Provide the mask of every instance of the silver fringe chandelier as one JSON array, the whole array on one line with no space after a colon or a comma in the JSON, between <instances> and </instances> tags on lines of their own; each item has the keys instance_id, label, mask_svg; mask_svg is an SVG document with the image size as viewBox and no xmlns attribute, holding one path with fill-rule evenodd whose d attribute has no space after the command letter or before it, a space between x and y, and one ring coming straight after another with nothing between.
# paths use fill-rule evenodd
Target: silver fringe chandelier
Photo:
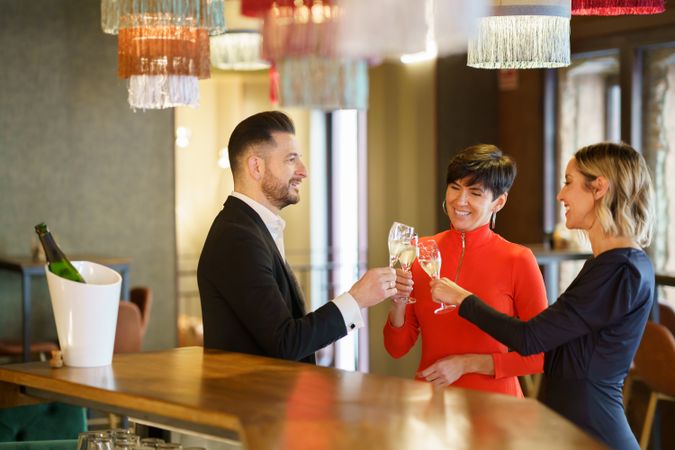
<instances>
[{"instance_id":1,"label":"silver fringe chandelier","mask_svg":"<svg viewBox=\"0 0 675 450\"><path fill-rule=\"evenodd\" d=\"M491 15L479 19L477 35L469 41L467 65L471 67L489 69L520 69L565 67L570 64L570 32L571 0L494 0Z\"/></svg>"}]
</instances>

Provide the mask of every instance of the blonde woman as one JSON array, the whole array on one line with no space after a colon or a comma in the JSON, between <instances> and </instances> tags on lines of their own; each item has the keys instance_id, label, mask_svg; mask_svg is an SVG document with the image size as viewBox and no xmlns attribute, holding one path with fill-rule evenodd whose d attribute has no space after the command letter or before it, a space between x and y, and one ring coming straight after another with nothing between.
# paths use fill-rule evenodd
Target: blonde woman
<instances>
[{"instance_id":1,"label":"blonde woman","mask_svg":"<svg viewBox=\"0 0 675 450\"><path fill-rule=\"evenodd\" d=\"M593 254L569 287L552 306L526 322L496 312L477 297L447 279L437 280L430 285L433 299L459 306L459 315L522 355L544 352L544 376L540 399L551 408L615 449L639 449L638 444L628 425L623 408L622 397L623 382L638 346L652 306L655 279L652 265L642 248L650 244L653 221L652 184L645 161L639 153L626 144L600 143L579 149L567 165L564 184L557 198L564 205L567 228L585 230L591 243Z\"/></svg>"}]
</instances>

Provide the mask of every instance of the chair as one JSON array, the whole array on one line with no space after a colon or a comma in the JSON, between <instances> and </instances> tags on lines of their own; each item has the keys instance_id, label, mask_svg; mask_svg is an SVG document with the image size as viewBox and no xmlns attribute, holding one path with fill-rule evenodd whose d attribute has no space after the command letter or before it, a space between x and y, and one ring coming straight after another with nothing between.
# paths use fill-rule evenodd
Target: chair
<instances>
[{"instance_id":1,"label":"chair","mask_svg":"<svg viewBox=\"0 0 675 450\"><path fill-rule=\"evenodd\" d=\"M664 326L675 336L675 311L668 305L664 303L659 303L659 323ZM635 374L635 370L634 363L632 363L627 377L624 384L623 396L624 400L624 407L627 408L630 396L631 396L633 379Z\"/></svg>"},{"instance_id":2,"label":"chair","mask_svg":"<svg viewBox=\"0 0 675 450\"><path fill-rule=\"evenodd\" d=\"M646 450L648 446L657 402L661 400L675 401L675 343L675 338L665 326L648 320L643 337L634 360L634 377L643 381L651 391L640 439L640 446L642 450Z\"/></svg>"},{"instance_id":3,"label":"chair","mask_svg":"<svg viewBox=\"0 0 675 450\"><path fill-rule=\"evenodd\" d=\"M145 335L149 321L150 314L153 298L152 291L150 288L142 286L135 286L130 291L130 301L138 306L141 314L141 322L142 334Z\"/></svg>"},{"instance_id":4,"label":"chair","mask_svg":"<svg viewBox=\"0 0 675 450\"><path fill-rule=\"evenodd\" d=\"M0 442L33 441L40 441L54 439L66 439L70 440L77 439L79 433L87 429L86 425L85 408L54 402L5 408L0 408Z\"/></svg>"},{"instance_id":5,"label":"chair","mask_svg":"<svg viewBox=\"0 0 675 450\"><path fill-rule=\"evenodd\" d=\"M675 311L667 304L663 303L659 303L659 323L669 329L671 333L675 336Z\"/></svg>"},{"instance_id":6,"label":"chair","mask_svg":"<svg viewBox=\"0 0 675 450\"><path fill-rule=\"evenodd\" d=\"M119 304L115 338L114 349L114 353L131 353L140 352L142 348L143 335L141 311L136 304L129 301L120 301Z\"/></svg>"},{"instance_id":7,"label":"chair","mask_svg":"<svg viewBox=\"0 0 675 450\"><path fill-rule=\"evenodd\" d=\"M152 292L150 288L141 286L131 288L129 301L121 301L119 307L115 342L114 353L126 353L141 352L143 340L148 325L152 301Z\"/></svg>"}]
</instances>

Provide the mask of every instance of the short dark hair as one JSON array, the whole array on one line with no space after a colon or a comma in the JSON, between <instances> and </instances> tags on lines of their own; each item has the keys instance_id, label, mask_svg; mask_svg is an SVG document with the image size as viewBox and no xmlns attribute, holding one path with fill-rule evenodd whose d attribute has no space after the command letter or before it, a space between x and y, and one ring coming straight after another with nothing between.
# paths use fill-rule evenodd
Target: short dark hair
<instances>
[{"instance_id":1,"label":"short dark hair","mask_svg":"<svg viewBox=\"0 0 675 450\"><path fill-rule=\"evenodd\" d=\"M447 169L446 181L447 185L468 177L467 183L471 185L479 183L492 192L494 199L510 190L517 173L517 168L515 163L509 156L504 154L498 147L488 144L478 144L464 149L457 153L450 162Z\"/></svg>"},{"instance_id":2,"label":"short dark hair","mask_svg":"<svg viewBox=\"0 0 675 450\"><path fill-rule=\"evenodd\" d=\"M232 170L235 177L240 170L243 162L242 158L246 151L251 145L255 145L261 143L269 143L273 142L272 132L284 132L295 134L295 130L293 122L287 115L280 111L265 111L250 116L242 121L236 126L231 135L228 144L228 154Z\"/></svg>"}]
</instances>

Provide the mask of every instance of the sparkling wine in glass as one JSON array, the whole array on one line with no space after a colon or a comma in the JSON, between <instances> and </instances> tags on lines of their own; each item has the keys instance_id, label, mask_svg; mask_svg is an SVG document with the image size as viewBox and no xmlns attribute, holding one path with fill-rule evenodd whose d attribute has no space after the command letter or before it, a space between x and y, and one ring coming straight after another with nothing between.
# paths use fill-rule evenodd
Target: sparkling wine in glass
<instances>
[{"instance_id":1,"label":"sparkling wine in glass","mask_svg":"<svg viewBox=\"0 0 675 450\"><path fill-rule=\"evenodd\" d=\"M402 270L406 272L409 272L414 261L417 257L417 252L418 250L417 245L418 239L417 234L414 234L408 238L404 238L401 242L397 259ZM404 303L411 304L416 302L416 299L412 297L404 297L394 300L400 303Z\"/></svg>"},{"instance_id":2,"label":"sparkling wine in glass","mask_svg":"<svg viewBox=\"0 0 675 450\"><path fill-rule=\"evenodd\" d=\"M394 268L397 262L399 262L398 258L405 245L405 240L411 238L414 234L414 228L410 226L398 222L394 222L391 227L389 232L388 243L390 262L389 266Z\"/></svg>"},{"instance_id":3,"label":"sparkling wine in glass","mask_svg":"<svg viewBox=\"0 0 675 450\"><path fill-rule=\"evenodd\" d=\"M418 244L418 262L423 269L431 278L436 279L440 278L441 258L441 253L435 240L427 240ZM441 303L439 308L434 310L434 314L442 314L452 310L454 306Z\"/></svg>"}]
</instances>

